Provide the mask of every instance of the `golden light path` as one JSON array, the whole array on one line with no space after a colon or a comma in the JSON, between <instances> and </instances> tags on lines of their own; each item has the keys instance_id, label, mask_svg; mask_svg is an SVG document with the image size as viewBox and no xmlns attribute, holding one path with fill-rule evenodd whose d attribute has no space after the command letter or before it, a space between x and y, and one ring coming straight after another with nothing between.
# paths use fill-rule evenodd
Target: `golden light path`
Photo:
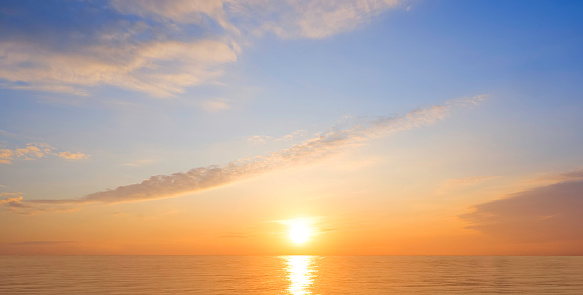
<instances>
[{"instance_id":1,"label":"golden light path","mask_svg":"<svg viewBox=\"0 0 583 295\"><path fill-rule=\"evenodd\" d=\"M288 290L290 294L296 295L313 294L309 288L313 281L315 271L313 265L315 256L308 256L298 255L296 256L285 256L286 261L288 265L287 269L288 271L288 277L290 284Z\"/></svg>"}]
</instances>

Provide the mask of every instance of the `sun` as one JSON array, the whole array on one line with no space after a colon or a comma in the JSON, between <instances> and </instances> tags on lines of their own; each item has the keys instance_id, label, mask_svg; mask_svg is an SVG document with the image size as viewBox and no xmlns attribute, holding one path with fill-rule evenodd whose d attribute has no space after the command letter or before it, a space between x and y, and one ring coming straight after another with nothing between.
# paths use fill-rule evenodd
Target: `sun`
<instances>
[{"instance_id":1,"label":"sun","mask_svg":"<svg viewBox=\"0 0 583 295\"><path fill-rule=\"evenodd\" d=\"M309 238L310 236L310 232L309 228L305 225L300 223L296 224L294 224L291 228L289 233L291 240L295 242L296 243L302 243L306 242Z\"/></svg>"}]
</instances>

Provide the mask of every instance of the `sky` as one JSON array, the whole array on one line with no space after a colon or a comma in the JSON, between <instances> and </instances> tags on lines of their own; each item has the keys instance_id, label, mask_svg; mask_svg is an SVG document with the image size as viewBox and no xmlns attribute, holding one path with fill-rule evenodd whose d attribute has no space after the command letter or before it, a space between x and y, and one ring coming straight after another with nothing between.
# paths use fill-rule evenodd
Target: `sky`
<instances>
[{"instance_id":1,"label":"sky","mask_svg":"<svg viewBox=\"0 0 583 295\"><path fill-rule=\"evenodd\" d=\"M326 0L208 0L123 0L52 1L4 0L0 2L0 254L215 255L583 255L583 1ZM287 233L298 223L310 229L309 240L294 244Z\"/></svg>"}]
</instances>

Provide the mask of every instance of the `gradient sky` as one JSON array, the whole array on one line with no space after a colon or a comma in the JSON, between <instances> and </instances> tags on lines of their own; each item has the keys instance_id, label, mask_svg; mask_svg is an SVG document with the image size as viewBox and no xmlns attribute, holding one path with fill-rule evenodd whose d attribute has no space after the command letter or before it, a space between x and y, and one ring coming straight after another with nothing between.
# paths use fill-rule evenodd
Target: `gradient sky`
<instances>
[{"instance_id":1,"label":"gradient sky","mask_svg":"<svg viewBox=\"0 0 583 295\"><path fill-rule=\"evenodd\" d=\"M583 255L583 1L324 0L250 1L228 0L204 1L176 0L44 1L0 1L0 254L278 254ZM298 218L310 226L313 235L308 242L296 246L288 237L289 227Z\"/></svg>"}]
</instances>

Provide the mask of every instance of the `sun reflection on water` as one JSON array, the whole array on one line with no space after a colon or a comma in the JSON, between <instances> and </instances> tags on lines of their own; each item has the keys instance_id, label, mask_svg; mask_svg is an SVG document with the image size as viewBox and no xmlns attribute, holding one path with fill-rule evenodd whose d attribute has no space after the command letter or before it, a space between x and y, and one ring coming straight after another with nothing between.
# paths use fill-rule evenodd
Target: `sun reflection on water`
<instances>
[{"instance_id":1,"label":"sun reflection on water","mask_svg":"<svg viewBox=\"0 0 583 295\"><path fill-rule=\"evenodd\" d=\"M309 287L313 282L315 270L313 265L315 257L313 256L287 256L285 257L287 264L288 277L290 284L288 290L290 294L297 295L312 294L312 293Z\"/></svg>"}]
</instances>

